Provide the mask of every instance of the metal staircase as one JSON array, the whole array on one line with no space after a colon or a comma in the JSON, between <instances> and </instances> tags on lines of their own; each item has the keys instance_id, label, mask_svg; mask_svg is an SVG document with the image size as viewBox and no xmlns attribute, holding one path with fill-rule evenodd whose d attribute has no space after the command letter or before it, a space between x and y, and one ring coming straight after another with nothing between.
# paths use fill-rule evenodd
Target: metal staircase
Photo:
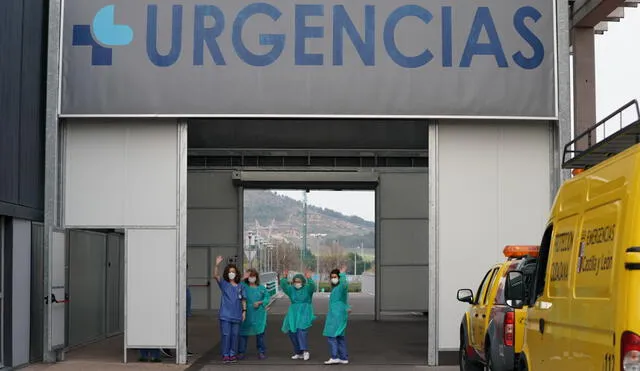
<instances>
[{"instance_id":1,"label":"metal staircase","mask_svg":"<svg viewBox=\"0 0 640 371\"><path fill-rule=\"evenodd\" d=\"M632 100L587 130L565 145L563 155L563 162L562 167L566 169L586 169L596 165L612 156L622 152L640 142L640 109L637 100Z\"/></svg>"}]
</instances>

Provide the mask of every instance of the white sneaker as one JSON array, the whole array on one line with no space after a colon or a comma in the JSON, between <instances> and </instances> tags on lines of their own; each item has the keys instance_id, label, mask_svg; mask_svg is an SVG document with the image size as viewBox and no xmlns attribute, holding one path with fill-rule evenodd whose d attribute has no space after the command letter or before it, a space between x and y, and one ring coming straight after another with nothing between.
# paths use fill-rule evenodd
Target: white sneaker
<instances>
[{"instance_id":1,"label":"white sneaker","mask_svg":"<svg viewBox=\"0 0 640 371\"><path fill-rule=\"evenodd\" d=\"M349 360L339 360L339 363L342 364L349 364Z\"/></svg>"},{"instance_id":2,"label":"white sneaker","mask_svg":"<svg viewBox=\"0 0 640 371\"><path fill-rule=\"evenodd\" d=\"M328 365L339 364L342 362L338 359L336 359L330 358L329 360L324 362L325 365Z\"/></svg>"},{"instance_id":3,"label":"white sneaker","mask_svg":"<svg viewBox=\"0 0 640 371\"><path fill-rule=\"evenodd\" d=\"M303 354L303 359L306 361L308 361L310 357L310 353L307 351L306 350Z\"/></svg>"},{"instance_id":4,"label":"white sneaker","mask_svg":"<svg viewBox=\"0 0 640 371\"><path fill-rule=\"evenodd\" d=\"M304 357L301 355L295 354L291 357L292 360L296 360L301 359Z\"/></svg>"}]
</instances>

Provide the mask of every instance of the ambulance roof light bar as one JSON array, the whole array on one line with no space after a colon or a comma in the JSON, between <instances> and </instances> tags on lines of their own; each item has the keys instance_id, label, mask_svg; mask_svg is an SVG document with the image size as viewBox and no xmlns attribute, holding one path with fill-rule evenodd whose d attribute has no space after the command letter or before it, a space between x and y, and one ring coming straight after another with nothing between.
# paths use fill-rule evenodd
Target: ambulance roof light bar
<instances>
[{"instance_id":1,"label":"ambulance roof light bar","mask_svg":"<svg viewBox=\"0 0 640 371\"><path fill-rule=\"evenodd\" d=\"M520 258L526 256L537 257L539 254L539 246L533 245L507 245L503 250L503 254L510 259Z\"/></svg>"}]
</instances>

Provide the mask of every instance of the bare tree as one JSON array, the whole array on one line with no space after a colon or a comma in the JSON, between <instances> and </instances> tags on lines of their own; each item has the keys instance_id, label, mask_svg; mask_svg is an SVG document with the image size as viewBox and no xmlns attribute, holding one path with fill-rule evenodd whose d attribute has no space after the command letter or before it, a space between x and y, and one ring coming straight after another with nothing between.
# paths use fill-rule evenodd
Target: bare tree
<instances>
[{"instance_id":1,"label":"bare tree","mask_svg":"<svg viewBox=\"0 0 640 371\"><path fill-rule=\"evenodd\" d=\"M300 252L299 248L292 243L283 241L277 241L274 248L275 249L274 254L275 272L281 273L285 270L295 270L299 268L300 264Z\"/></svg>"},{"instance_id":2,"label":"bare tree","mask_svg":"<svg viewBox=\"0 0 640 371\"><path fill-rule=\"evenodd\" d=\"M321 255L319 258L320 260L320 268L322 277L328 276L329 272L332 270L340 267L347 262L347 255L344 247L339 244L338 241L333 241L330 246L323 246Z\"/></svg>"}]
</instances>

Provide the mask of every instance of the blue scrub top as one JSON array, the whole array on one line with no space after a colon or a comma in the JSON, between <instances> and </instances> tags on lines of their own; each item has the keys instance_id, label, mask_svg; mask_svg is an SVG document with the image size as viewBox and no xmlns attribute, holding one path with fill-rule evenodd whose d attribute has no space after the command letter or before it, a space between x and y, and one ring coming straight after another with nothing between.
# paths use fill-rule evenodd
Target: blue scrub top
<instances>
[{"instance_id":1,"label":"blue scrub top","mask_svg":"<svg viewBox=\"0 0 640 371\"><path fill-rule=\"evenodd\" d=\"M229 282L221 278L218 284L221 291L221 303L219 313L220 320L239 323L242 322L242 305L241 301L247 296L243 285L239 284L236 286L231 285Z\"/></svg>"}]
</instances>

